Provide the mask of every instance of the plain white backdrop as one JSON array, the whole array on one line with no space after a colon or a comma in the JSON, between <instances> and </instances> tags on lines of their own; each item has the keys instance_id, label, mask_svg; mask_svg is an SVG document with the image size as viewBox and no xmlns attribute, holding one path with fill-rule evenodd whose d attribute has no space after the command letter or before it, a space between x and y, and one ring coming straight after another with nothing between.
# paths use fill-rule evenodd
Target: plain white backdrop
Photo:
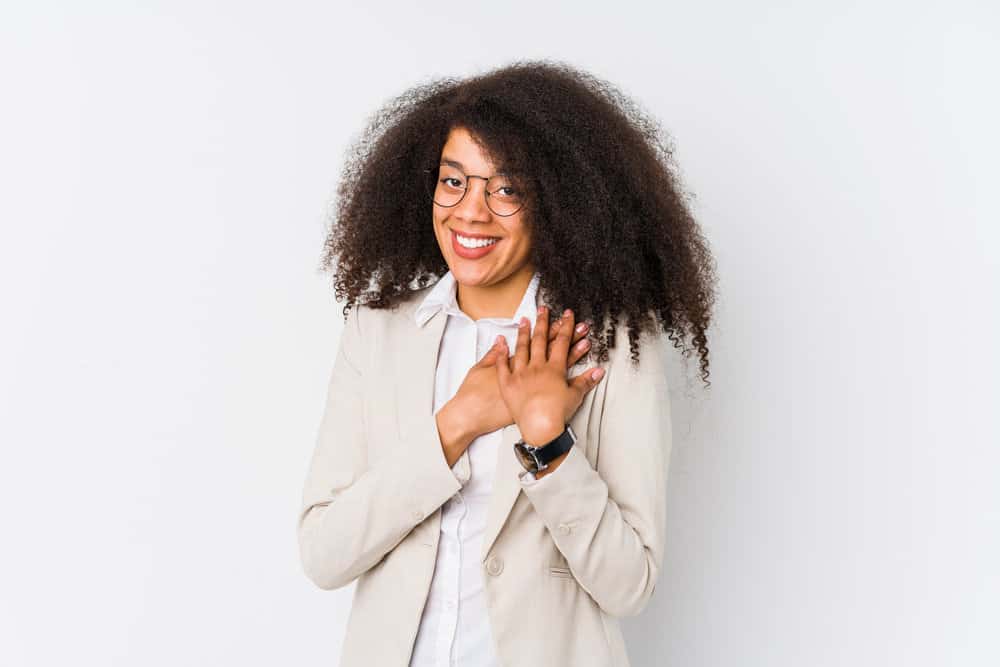
<instances>
[{"instance_id":1,"label":"plain white backdrop","mask_svg":"<svg viewBox=\"0 0 1000 667\"><path fill-rule=\"evenodd\" d=\"M646 613L623 623L636 667L983 666L1000 664L1000 453L998 203L1000 15L994 2L382 3L94 2L5 2L0 9L0 526L0 664L7 666L335 665L353 590L319 591L300 572L294 522L343 320L327 278L316 269L343 153L378 105L404 88L440 76L463 76L523 58L561 59L614 82L663 122L719 265L721 297L711 344L713 388L705 393L679 359L670 372L675 418L666 563Z\"/></svg>"}]
</instances>

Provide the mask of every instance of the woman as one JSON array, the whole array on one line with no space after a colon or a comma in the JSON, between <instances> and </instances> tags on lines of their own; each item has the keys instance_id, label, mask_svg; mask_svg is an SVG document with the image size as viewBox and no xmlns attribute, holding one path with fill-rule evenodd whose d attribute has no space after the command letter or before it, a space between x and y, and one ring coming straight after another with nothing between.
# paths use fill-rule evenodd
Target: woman
<instances>
[{"instance_id":1,"label":"woman","mask_svg":"<svg viewBox=\"0 0 1000 667\"><path fill-rule=\"evenodd\" d=\"M612 86L563 64L527 61L464 80L444 80L411 89L382 108L356 144L343 174L336 219L327 242L324 267L335 268L336 297L346 299L346 319L299 514L298 535L304 571L318 587L332 590L357 581L340 666L629 665L617 618L641 613L654 592L665 549L665 483L671 443L668 391L663 367L670 342L690 353L682 339L689 337L700 356L702 380L708 379L707 330L714 296L714 271L707 245L687 208L655 124Z\"/></svg>"}]
</instances>

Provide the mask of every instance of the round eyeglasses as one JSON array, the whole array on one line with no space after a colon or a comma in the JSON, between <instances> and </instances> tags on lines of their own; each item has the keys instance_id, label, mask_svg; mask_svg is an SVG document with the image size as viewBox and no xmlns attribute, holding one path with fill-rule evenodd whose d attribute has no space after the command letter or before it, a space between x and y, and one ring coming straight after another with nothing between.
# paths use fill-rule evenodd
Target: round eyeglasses
<instances>
[{"instance_id":1,"label":"round eyeglasses","mask_svg":"<svg viewBox=\"0 0 1000 667\"><path fill-rule=\"evenodd\" d=\"M521 188L515 184L514 179L504 174L496 174L490 177L467 175L458 168L447 164L442 164L435 168L422 169L427 194L435 204L445 207L455 207L464 197L469 187L469 180L477 177L486 181L484 195L488 208L496 215L506 217L515 214L524 206L525 198Z\"/></svg>"}]
</instances>

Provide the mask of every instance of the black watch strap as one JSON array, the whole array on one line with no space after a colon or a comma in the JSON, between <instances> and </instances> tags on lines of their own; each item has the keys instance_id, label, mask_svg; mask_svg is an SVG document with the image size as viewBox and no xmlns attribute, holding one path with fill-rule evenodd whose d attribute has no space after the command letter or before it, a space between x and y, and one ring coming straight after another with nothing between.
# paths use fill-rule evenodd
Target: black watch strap
<instances>
[{"instance_id":1,"label":"black watch strap","mask_svg":"<svg viewBox=\"0 0 1000 667\"><path fill-rule=\"evenodd\" d=\"M533 460L537 460L539 469L544 468L552 461L570 450L576 441L576 437L570 425L566 424L564 430L560 435L550 442L538 447L527 446L523 439L514 444L524 467L529 470L534 469Z\"/></svg>"}]
</instances>

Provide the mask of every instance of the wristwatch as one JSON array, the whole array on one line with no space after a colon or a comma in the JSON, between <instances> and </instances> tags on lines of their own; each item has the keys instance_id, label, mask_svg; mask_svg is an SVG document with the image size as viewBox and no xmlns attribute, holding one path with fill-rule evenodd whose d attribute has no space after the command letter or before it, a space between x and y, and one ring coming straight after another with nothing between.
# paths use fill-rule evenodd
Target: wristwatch
<instances>
[{"instance_id":1,"label":"wristwatch","mask_svg":"<svg viewBox=\"0 0 1000 667\"><path fill-rule=\"evenodd\" d=\"M571 427L567 422L564 430L558 437L542 446L533 446L526 443L520 438L514 445L514 449L519 461L524 469L530 472L535 473L547 468L550 462L571 449L577 439Z\"/></svg>"}]
</instances>

